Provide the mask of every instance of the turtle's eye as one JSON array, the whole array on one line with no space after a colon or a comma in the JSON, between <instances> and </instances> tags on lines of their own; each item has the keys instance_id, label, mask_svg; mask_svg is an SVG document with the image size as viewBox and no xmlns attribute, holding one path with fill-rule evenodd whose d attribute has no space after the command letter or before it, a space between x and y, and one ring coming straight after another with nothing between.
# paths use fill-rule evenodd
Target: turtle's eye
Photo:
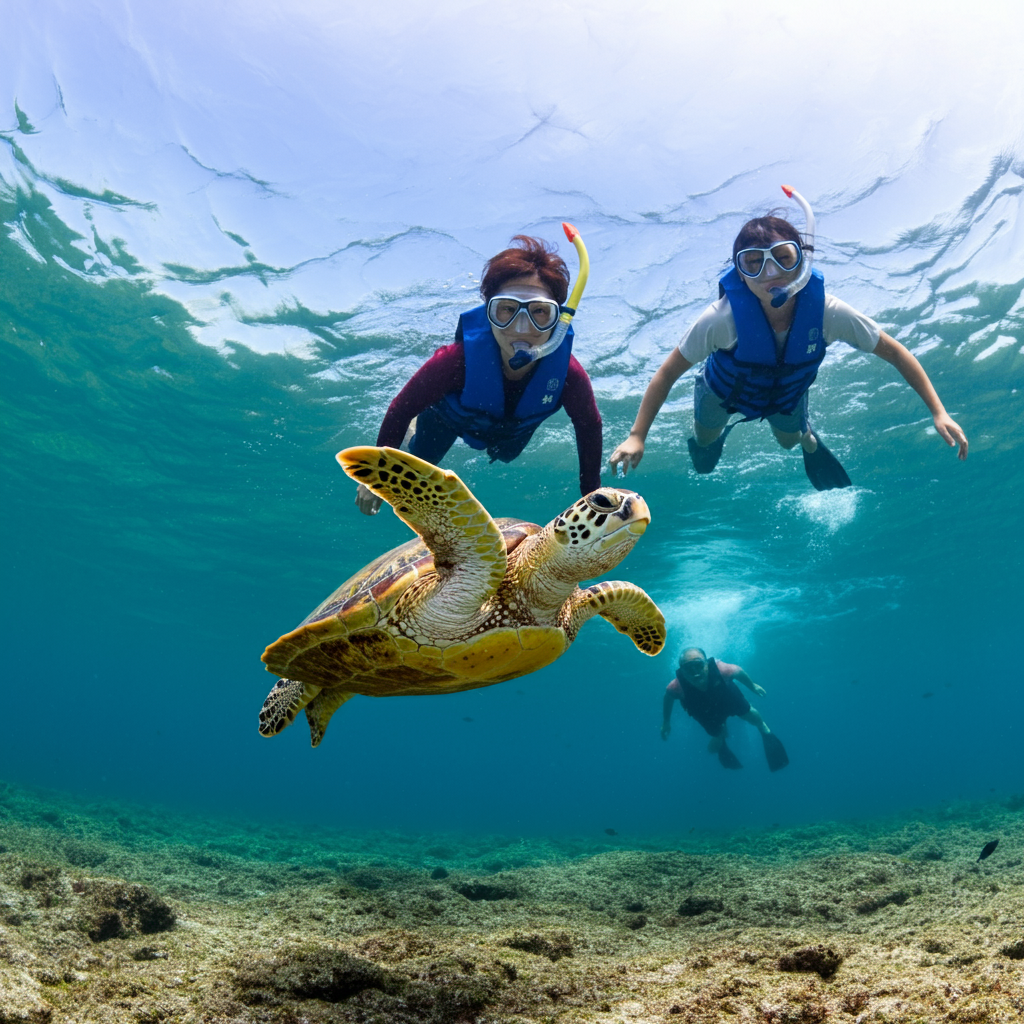
<instances>
[{"instance_id":1,"label":"turtle's eye","mask_svg":"<svg viewBox=\"0 0 1024 1024\"><path fill-rule=\"evenodd\" d=\"M590 507L599 512L607 512L616 510L619 506L618 502L612 500L607 494L602 491L595 491L585 497L585 500Z\"/></svg>"}]
</instances>

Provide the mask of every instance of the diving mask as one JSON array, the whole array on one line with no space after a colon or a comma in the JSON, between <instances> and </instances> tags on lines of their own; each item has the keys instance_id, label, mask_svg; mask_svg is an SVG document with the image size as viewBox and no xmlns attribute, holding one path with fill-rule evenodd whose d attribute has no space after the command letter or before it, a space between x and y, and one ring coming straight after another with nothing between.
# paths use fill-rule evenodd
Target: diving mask
<instances>
[{"instance_id":1,"label":"diving mask","mask_svg":"<svg viewBox=\"0 0 1024 1024\"><path fill-rule=\"evenodd\" d=\"M551 299L535 298L523 299L510 295L496 295L489 300L486 308L487 318L492 325L500 329L508 329L514 322L517 333L526 333L529 329L523 321L521 315L525 316L537 331L543 333L553 328L561 311L559 304Z\"/></svg>"},{"instance_id":2,"label":"diving mask","mask_svg":"<svg viewBox=\"0 0 1024 1024\"><path fill-rule=\"evenodd\" d=\"M565 339L572 319L576 311L589 275L589 259L586 248L576 227L564 221L562 227L567 238L575 247L580 263L576 284L565 306L560 307L551 300L529 299L521 300L515 297L511 297L519 306L513 311L509 308L504 310L501 323L492 319L491 306L497 300L506 299L510 296L495 296L488 302L487 313L489 321L501 330L517 320L517 332L526 332L525 326L520 318L520 313L524 312L538 331L552 330L548 339L539 345L531 345L525 341L515 340L511 342L514 352L508 364L511 370L518 370L556 351ZM554 318L548 323L541 311L541 323L536 319L537 313L531 313L530 307L541 301L549 301L555 310ZM511 316L507 321L503 316Z\"/></svg>"},{"instance_id":3,"label":"diving mask","mask_svg":"<svg viewBox=\"0 0 1024 1024\"><path fill-rule=\"evenodd\" d=\"M739 272L748 278L757 279L764 270L769 260L784 273L792 272L799 266L803 258L802 248L796 243L791 241L782 241L765 248L744 248L736 254L735 263Z\"/></svg>"}]
</instances>

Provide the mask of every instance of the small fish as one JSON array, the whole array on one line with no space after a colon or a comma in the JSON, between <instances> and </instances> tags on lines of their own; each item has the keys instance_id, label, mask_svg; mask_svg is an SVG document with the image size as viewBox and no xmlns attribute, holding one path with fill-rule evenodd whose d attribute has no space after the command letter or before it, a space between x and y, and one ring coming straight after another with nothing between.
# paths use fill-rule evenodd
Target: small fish
<instances>
[{"instance_id":1,"label":"small fish","mask_svg":"<svg viewBox=\"0 0 1024 1024\"><path fill-rule=\"evenodd\" d=\"M475 720L471 717L463 717L462 721L469 723L473 722Z\"/></svg>"},{"instance_id":2,"label":"small fish","mask_svg":"<svg viewBox=\"0 0 1024 1024\"><path fill-rule=\"evenodd\" d=\"M603 831L610 836L614 836L618 835L617 831L612 828L607 828Z\"/></svg>"},{"instance_id":3,"label":"small fish","mask_svg":"<svg viewBox=\"0 0 1024 1024\"><path fill-rule=\"evenodd\" d=\"M1000 840L996 839L989 842L983 847L979 856L977 859L979 861L987 859L996 849Z\"/></svg>"},{"instance_id":4,"label":"small fish","mask_svg":"<svg viewBox=\"0 0 1024 1024\"><path fill-rule=\"evenodd\" d=\"M935 695L932 691L929 691L922 694L922 698L929 698Z\"/></svg>"}]
</instances>

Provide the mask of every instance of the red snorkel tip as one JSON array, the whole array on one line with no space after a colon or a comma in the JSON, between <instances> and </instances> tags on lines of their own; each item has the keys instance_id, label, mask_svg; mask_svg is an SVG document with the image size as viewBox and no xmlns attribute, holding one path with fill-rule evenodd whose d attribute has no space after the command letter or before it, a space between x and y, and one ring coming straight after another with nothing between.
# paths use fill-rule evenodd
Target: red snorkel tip
<instances>
[{"instance_id":1,"label":"red snorkel tip","mask_svg":"<svg viewBox=\"0 0 1024 1024\"><path fill-rule=\"evenodd\" d=\"M781 187L787 198L792 198L794 189L791 186L783 185Z\"/></svg>"},{"instance_id":2,"label":"red snorkel tip","mask_svg":"<svg viewBox=\"0 0 1024 1024\"><path fill-rule=\"evenodd\" d=\"M567 238L570 242L574 242L575 238L579 236L578 230L571 224L567 222L562 222L562 228Z\"/></svg>"}]
</instances>

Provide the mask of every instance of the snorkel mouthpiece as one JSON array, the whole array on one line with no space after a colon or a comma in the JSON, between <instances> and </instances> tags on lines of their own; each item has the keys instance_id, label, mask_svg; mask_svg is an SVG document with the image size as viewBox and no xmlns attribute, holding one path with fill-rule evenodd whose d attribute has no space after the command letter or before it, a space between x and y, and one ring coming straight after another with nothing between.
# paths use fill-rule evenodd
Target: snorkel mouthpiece
<instances>
[{"instance_id":1,"label":"snorkel mouthpiece","mask_svg":"<svg viewBox=\"0 0 1024 1024\"><path fill-rule=\"evenodd\" d=\"M567 304L563 305L561 313L549 339L541 345L531 346L524 342L513 342L513 346L516 350L509 361L510 370L518 370L556 351L564 340L573 316L577 309L589 275L589 258L586 248L578 231L573 225L563 221L562 227L567 239L572 242L576 249L579 261L579 269L576 282Z\"/></svg>"},{"instance_id":2,"label":"snorkel mouthpiece","mask_svg":"<svg viewBox=\"0 0 1024 1024\"><path fill-rule=\"evenodd\" d=\"M515 352L509 360L509 366L513 371L521 369L526 366L540 356L535 356L533 347L525 342L513 342Z\"/></svg>"},{"instance_id":3,"label":"snorkel mouthpiece","mask_svg":"<svg viewBox=\"0 0 1024 1024\"><path fill-rule=\"evenodd\" d=\"M790 298L802 290L810 279L812 267L812 254L802 245L803 256L801 272L797 278L786 287L776 287L771 289L772 294L771 305L775 309L781 306ZM815 219L810 205L802 195L790 186L782 185L782 190L787 197L795 200L802 209L805 217L804 246L813 247L815 232Z\"/></svg>"}]
</instances>

